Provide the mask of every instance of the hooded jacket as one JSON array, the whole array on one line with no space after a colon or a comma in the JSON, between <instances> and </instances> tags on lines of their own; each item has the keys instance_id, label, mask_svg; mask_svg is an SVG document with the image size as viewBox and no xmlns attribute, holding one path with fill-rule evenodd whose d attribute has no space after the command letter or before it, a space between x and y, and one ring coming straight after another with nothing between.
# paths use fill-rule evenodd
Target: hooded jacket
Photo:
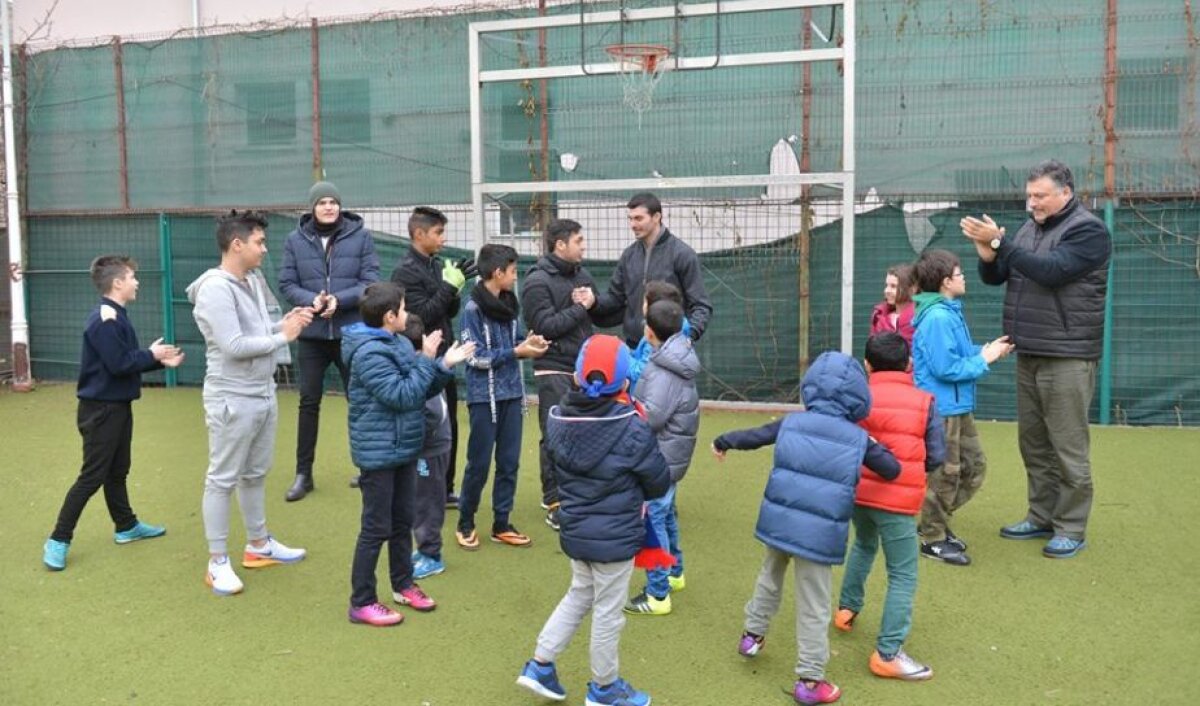
<instances>
[{"instance_id":1,"label":"hooded jacket","mask_svg":"<svg viewBox=\"0 0 1200 706\"><path fill-rule=\"evenodd\" d=\"M452 376L441 364L415 352L411 343L405 338L360 322L346 327L342 333L342 358L351 373L348 388L350 448L353 463L364 472L396 467L417 460L424 443L426 399L437 396Z\"/></svg>"},{"instance_id":2,"label":"hooded jacket","mask_svg":"<svg viewBox=\"0 0 1200 706\"><path fill-rule=\"evenodd\" d=\"M938 413L944 417L970 413L975 409L975 382L989 372L989 367L980 352L981 348L972 342L962 310L961 299L949 300L936 293L921 293L916 295L917 314L914 320L916 330L913 346L913 365L915 386L934 395Z\"/></svg>"},{"instance_id":3,"label":"hooded jacket","mask_svg":"<svg viewBox=\"0 0 1200 706\"><path fill-rule=\"evenodd\" d=\"M366 286L378 280L380 267L370 232L363 227L363 218L351 212L342 210L338 228L331 237L328 248L324 248L312 214L304 214L285 242L284 261L279 273L280 290L292 306L309 306L322 290L337 298L337 308L333 316L327 319L316 316L300 335L300 339L339 340L343 327L361 320L358 310L359 301Z\"/></svg>"},{"instance_id":4,"label":"hooded jacket","mask_svg":"<svg viewBox=\"0 0 1200 706\"><path fill-rule=\"evenodd\" d=\"M915 312L915 304L909 300L895 309L884 301L878 303L872 311L869 335L887 332L899 334L911 347L914 333L913 320ZM897 316L896 323L893 327L890 317L894 312Z\"/></svg>"},{"instance_id":5,"label":"hooded jacket","mask_svg":"<svg viewBox=\"0 0 1200 706\"><path fill-rule=\"evenodd\" d=\"M274 396L275 386L276 350L289 344L281 330L281 322L272 323L258 277L248 277L243 281L219 267L208 270L186 287L187 298L193 305L193 316L206 344L206 372L204 382L204 394L264 397Z\"/></svg>"},{"instance_id":6,"label":"hooded jacket","mask_svg":"<svg viewBox=\"0 0 1200 706\"><path fill-rule=\"evenodd\" d=\"M694 452L699 424L699 398L694 378L702 368L690 338L680 331L652 352L643 370L636 395L646 415L646 422L657 436L659 447L668 465L673 483L679 482L685 475Z\"/></svg>"},{"instance_id":7,"label":"hooded jacket","mask_svg":"<svg viewBox=\"0 0 1200 706\"><path fill-rule=\"evenodd\" d=\"M572 302L572 291L579 287L595 288L594 280L582 265L568 262L554 255L542 256L529 271L522 285L520 301L527 330L537 333L550 341L550 347L542 357L533 360L533 369L573 373L576 358L583 343L593 332L593 325L588 312L583 306Z\"/></svg>"},{"instance_id":8,"label":"hooded jacket","mask_svg":"<svg viewBox=\"0 0 1200 706\"><path fill-rule=\"evenodd\" d=\"M631 560L642 547L645 531L642 509L643 501L663 496L670 487L670 474L653 434L634 408L609 398L589 399L583 392L570 392L561 403L550 410L546 426L546 445L558 484L559 499L560 543L565 554L575 560L606 563Z\"/></svg>"},{"instance_id":9,"label":"hooded jacket","mask_svg":"<svg viewBox=\"0 0 1200 706\"><path fill-rule=\"evenodd\" d=\"M623 312L622 331L625 340L631 347L642 337L644 323L643 308L645 283L651 281L663 281L675 285L682 294L686 318L691 322L691 337L697 341L703 334L712 315L713 308L705 286L698 256L692 248L663 227L655 243L648 249L640 240L630 244L620 256L606 293L599 295L593 314L599 322L615 312Z\"/></svg>"},{"instance_id":10,"label":"hooded jacket","mask_svg":"<svg viewBox=\"0 0 1200 706\"><path fill-rule=\"evenodd\" d=\"M492 421L496 421L496 402L518 399L524 403L525 395L520 361L515 354L515 347L526 337L519 319L519 307L516 296L511 292L502 292L499 298L491 294L480 280L472 291L470 300L465 307L460 321L462 341L472 341L477 345L474 354L466 362L467 404L488 403L491 409Z\"/></svg>"}]
</instances>

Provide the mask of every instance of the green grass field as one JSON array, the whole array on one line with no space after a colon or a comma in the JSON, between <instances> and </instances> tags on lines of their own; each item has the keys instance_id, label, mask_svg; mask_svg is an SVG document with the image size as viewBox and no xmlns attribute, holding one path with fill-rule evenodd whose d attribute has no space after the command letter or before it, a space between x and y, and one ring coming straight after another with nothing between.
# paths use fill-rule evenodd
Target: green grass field
<instances>
[{"instance_id":1,"label":"green grass field","mask_svg":"<svg viewBox=\"0 0 1200 706\"><path fill-rule=\"evenodd\" d=\"M317 492L296 505L282 501L292 473L297 395L283 392L276 467L268 481L270 528L285 542L309 548L309 559L295 566L239 572L247 586L242 596L218 599L203 584L206 550L199 511L207 444L198 390L151 390L137 404L131 496L141 518L170 528L165 538L117 547L101 497L93 498L78 529L66 572L50 573L40 565L41 548L81 458L72 385L50 385L28 395L0 394L0 422L5 430L0 533L0 704L351 704L504 706L538 703L513 683L543 623L570 582L567 562L538 508L536 416L528 418L514 523L535 538L530 549L491 544L470 555L453 546L453 514L447 521L446 573L422 584L441 604L431 615L407 611L405 624L388 630L351 625L346 620L350 563L361 504L351 488L343 398L327 398L317 461ZM1039 543L1000 540L997 527L1021 517L1025 487L1012 424L981 423L990 476L979 496L959 515L954 530L970 542L974 565L965 569L921 561L914 627L906 649L935 668L935 679L919 685L878 680L866 670L882 601L883 563L878 563L854 634L832 634L828 674L843 688L845 704L1197 704L1200 692L1195 670L1200 653L1200 571L1194 533L1200 513L1200 430L1111 428L1094 430L1093 457L1097 489L1087 551L1072 561L1042 559ZM763 423L762 414L705 412L697 457L680 490L680 515L689 582L667 617L630 617L622 639L622 673L662 705L787 704L795 651L791 589L760 657L747 661L735 653L743 612L762 556L752 532L771 451L737 454L719 466L705 450L718 431ZM558 663L570 703L582 703L588 672L586 627ZM236 518L230 546L243 540Z\"/></svg>"}]
</instances>

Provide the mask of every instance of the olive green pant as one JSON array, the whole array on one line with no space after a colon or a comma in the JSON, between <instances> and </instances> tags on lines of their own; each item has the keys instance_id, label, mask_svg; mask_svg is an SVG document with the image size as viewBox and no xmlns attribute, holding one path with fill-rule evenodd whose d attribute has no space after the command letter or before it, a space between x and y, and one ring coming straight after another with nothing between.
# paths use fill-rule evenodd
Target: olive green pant
<instances>
[{"instance_id":1,"label":"olive green pant","mask_svg":"<svg viewBox=\"0 0 1200 706\"><path fill-rule=\"evenodd\" d=\"M987 462L981 446L972 413L944 417L946 452L945 463L928 475L926 493L918 529L922 540L931 543L944 540L953 514L973 497L983 484L987 469Z\"/></svg>"},{"instance_id":2,"label":"olive green pant","mask_svg":"<svg viewBox=\"0 0 1200 706\"><path fill-rule=\"evenodd\" d=\"M1026 470L1028 487L1028 511L1026 519L1039 527L1051 527L1055 534L1077 539L1084 539L1093 498L1093 486L1090 463L1090 442L1088 414L1095 386L1097 362L1088 360L1017 355L1017 403L1019 447Z\"/></svg>"}]
</instances>

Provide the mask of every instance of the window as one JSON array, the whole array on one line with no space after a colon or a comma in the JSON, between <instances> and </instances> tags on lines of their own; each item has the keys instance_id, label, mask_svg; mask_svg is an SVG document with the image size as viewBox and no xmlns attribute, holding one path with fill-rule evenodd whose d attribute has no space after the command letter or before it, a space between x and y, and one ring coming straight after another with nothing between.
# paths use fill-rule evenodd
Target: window
<instances>
[{"instance_id":1,"label":"window","mask_svg":"<svg viewBox=\"0 0 1200 706\"><path fill-rule=\"evenodd\" d=\"M348 80L324 80L321 84L321 121L322 138L326 145L363 145L371 143L371 117L370 84L368 79L350 79Z\"/></svg>"},{"instance_id":2,"label":"window","mask_svg":"<svg viewBox=\"0 0 1200 706\"><path fill-rule=\"evenodd\" d=\"M1180 104L1181 90L1186 73L1186 60L1171 58L1120 60L1118 66L1117 105L1115 124L1117 131L1152 132L1174 132L1180 129Z\"/></svg>"},{"instance_id":3,"label":"window","mask_svg":"<svg viewBox=\"0 0 1200 706\"><path fill-rule=\"evenodd\" d=\"M296 139L296 95L294 82L272 82L270 83L241 83L236 86L238 103L246 109L247 145L292 145Z\"/></svg>"}]
</instances>

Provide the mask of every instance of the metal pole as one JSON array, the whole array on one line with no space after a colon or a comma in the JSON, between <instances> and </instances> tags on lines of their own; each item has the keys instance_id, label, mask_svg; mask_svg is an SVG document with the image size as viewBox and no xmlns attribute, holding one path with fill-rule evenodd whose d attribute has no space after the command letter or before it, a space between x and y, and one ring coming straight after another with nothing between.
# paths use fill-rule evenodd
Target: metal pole
<instances>
[{"instance_id":1,"label":"metal pole","mask_svg":"<svg viewBox=\"0 0 1200 706\"><path fill-rule=\"evenodd\" d=\"M1106 43L1105 70L1104 80L1105 88L1105 107L1104 116L1105 148L1104 185L1106 195L1111 203L1115 192L1115 168L1117 135L1115 129L1115 116L1117 104L1117 46L1118 0L1107 0Z\"/></svg>"},{"instance_id":2,"label":"metal pole","mask_svg":"<svg viewBox=\"0 0 1200 706\"><path fill-rule=\"evenodd\" d=\"M804 183L801 187L800 207L801 211L798 256L798 304L797 310L798 322L798 378L802 380L810 363L811 317L811 294L810 290L811 266L811 186ZM811 171L811 155L809 138L812 106L812 64L806 61L802 66L802 117L801 121L799 166L802 173ZM812 8L805 8L803 12L802 49L810 49L812 37Z\"/></svg>"},{"instance_id":3,"label":"metal pole","mask_svg":"<svg viewBox=\"0 0 1200 706\"><path fill-rule=\"evenodd\" d=\"M126 210L130 210L126 120L126 112L124 96L123 63L123 50L120 36L113 36L113 57L114 75L117 115L117 130L119 169L119 182L121 207Z\"/></svg>"},{"instance_id":4,"label":"metal pole","mask_svg":"<svg viewBox=\"0 0 1200 706\"><path fill-rule=\"evenodd\" d=\"M163 311L163 337L166 342L173 344L176 340L175 335L174 303L173 296L173 272L172 263L173 259L171 239L171 217L165 213L159 213L159 243L161 278L162 278L161 291ZM177 369L168 367L165 371L165 383L168 388L177 386Z\"/></svg>"},{"instance_id":5,"label":"metal pole","mask_svg":"<svg viewBox=\"0 0 1200 706\"><path fill-rule=\"evenodd\" d=\"M841 350L848 355L853 355L853 297L854 293L855 233L855 111L856 4L856 0L845 0L843 8L844 37L843 52L843 129L842 170L845 174L843 189L841 325Z\"/></svg>"},{"instance_id":6,"label":"metal pole","mask_svg":"<svg viewBox=\"0 0 1200 706\"><path fill-rule=\"evenodd\" d=\"M2 84L6 201L6 210L9 252L8 274L11 297L11 330L13 369L12 390L20 392L29 392L34 388L30 369L29 340L25 290L22 282L21 269L23 244L21 227L17 169L16 165L11 54L11 1L0 0L0 32L3 36L2 43L3 58L0 79Z\"/></svg>"},{"instance_id":7,"label":"metal pole","mask_svg":"<svg viewBox=\"0 0 1200 706\"><path fill-rule=\"evenodd\" d=\"M319 43L318 19L314 17L311 21L310 37L311 45L312 118L311 130L312 134L312 172L313 182L324 180L324 173L322 155L322 147L320 101L320 67L319 60L320 56Z\"/></svg>"},{"instance_id":8,"label":"metal pole","mask_svg":"<svg viewBox=\"0 0 1200 706\"><path fill-rule=\"evenodd\" d=\"M482 120L481 103L481 85L479 80L480 64L479 45L480 33L472 26L469 32L469 72L470 88L469 97L471 148L471 156L472 212L478 247L486 244L486 226L484 218L483 193L481 187L484 181L483 168Z\"/></svg>"},{"instance_id":9,"label":"metal pole","mask_svg":"<svg viewBox=\"0 0 1200 706\"><path fill-rule=\"evenodd\" d=\"M1100 381L1099 420L1102 425L1111 424L1112 372L1112 344L1114 273L1115 253L1109 259L1104 314L1104 326L1102 338L1102 354L1100 366ZM1113 200L1109 199L1105 202L1104 215L1105 225L1113 241L1115 252L1115 209Z\"/></svg>"}]
</instances>

